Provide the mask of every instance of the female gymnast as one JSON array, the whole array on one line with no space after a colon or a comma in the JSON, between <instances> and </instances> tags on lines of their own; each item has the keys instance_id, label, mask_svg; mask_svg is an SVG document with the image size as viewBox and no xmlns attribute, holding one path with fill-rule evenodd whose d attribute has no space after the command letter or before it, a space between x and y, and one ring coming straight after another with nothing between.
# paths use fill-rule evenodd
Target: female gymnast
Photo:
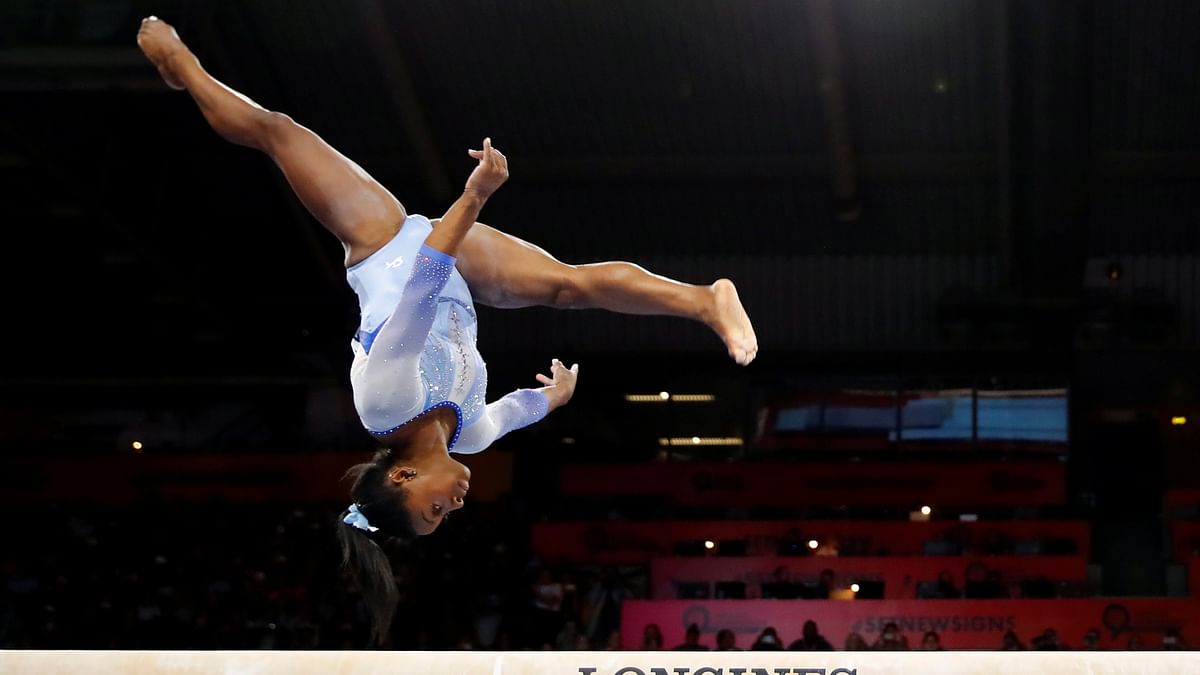
<instances>
[{"instance_id":1,"label":"female gymnast","mask_svg":"<svg viewBox=\"0 0 1200 675\"><path fill-rule=\"evenodd\" d=\"M732 359L748 365L757 355L757 338L732 282L724 278L704 287L669 280L624 261L568 266L531 244L475 221L486 201L508 178L507 159L486 137L480 149L467 151L478 163L467 180L462 194L439 220L406 213L399 201L360 167L286 115L265 109L211 77L169 24L150 16L141 22L137 43L171 88L187 90L212 128L226 140L263 151L276 163L305 207L344 245L348 281L358 295L362 322L352 341L351 380L355 405L364 426L384 447L371 461L351 468L353 504L343 513L339 536L345 558L373 612L377 639L388 629L396 594L390 563L378 543L391 538L408 539L433 532L450 512L463 507L471 471L449 455L480 452L506 433L538 421L572 397L579 368L552 360L549 376L537 374L541 389L520 389L486 404L486 367L477 350L474 302L505 309L541 305L563 308L601 308L621 313L671 315L705 322L723 340Z\"/></svg>"}]
</instances>

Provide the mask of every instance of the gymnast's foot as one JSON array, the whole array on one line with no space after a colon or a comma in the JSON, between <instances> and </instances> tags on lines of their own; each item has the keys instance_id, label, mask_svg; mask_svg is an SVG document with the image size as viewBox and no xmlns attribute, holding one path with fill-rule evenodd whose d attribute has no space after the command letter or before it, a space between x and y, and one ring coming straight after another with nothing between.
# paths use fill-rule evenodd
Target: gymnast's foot
<instances>
[{"instance_id":1,"label":"gymnast's foot","mask_svg":"<svg viewBox=\"0 0 1200 675\"><path fill-rule=\"evenodd\" d=\"M739 298L735 285L729 279L720 279L708 287L713 297L712 318L707 323L723 340L731 357L740 365L748 365L756 356L758 349L757 339L752 324Z\"/></svg>"},{"instance_id":2,"label":"gymnast's foot","mask_svg":"<svg viewBox=\"0 0 1200 675\"><path fill-rule=\"evenodd\" d=\"M151 15L142 21L137 37L137 43L146 56L157 68L167 85L176 90L181 90L185 88L178 69L181 57L191 53L171 25Z\"/></svg>"}]
</instances>

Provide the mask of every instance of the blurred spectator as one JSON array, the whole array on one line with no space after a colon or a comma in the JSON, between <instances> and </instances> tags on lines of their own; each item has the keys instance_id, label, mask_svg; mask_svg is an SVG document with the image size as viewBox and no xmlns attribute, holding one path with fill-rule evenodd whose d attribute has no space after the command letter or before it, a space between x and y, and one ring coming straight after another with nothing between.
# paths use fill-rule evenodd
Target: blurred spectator
<instances>
[{"instance_id":1,"label":"blurred spectator","mask_svg":"<svg viewBox=\"0 0 1200 675\"><path fill-rule=\"evenodd\" d=\"M790 570L786 565L780 565L774 569L770 580L765 582L761 586L761 593L763 598L776 599L795 599L800 597L800 587L792 581Z\"/></svg>"},{"instance_id":2,"label":"blurred spectator","mask_svg":"<svg viewBox=\"0 0 1200 675\"><path fill-rule=\"evenodd\" d=\"M792 642L787 649L791 650L822 651L833 651L833 647L825 637L819 634L818 627L814 620L808 620L803 624L802 637Z\"/></svg>"},{"instance_id":3,"label":"blurred spectator","mask_svg":"<svg viewBox=\"0 0 1200 675\"><path fill-rule=\"evenodd\" d=\"M609 634L620 629L621 606L624 601L635 596L627 585L624 578L613 567L603 567L599 580L584 597L581 609L581 615L586 628L585 632L594 644L605 643Z\"/></svg>"},{"instance_id":4,"label":"blurred spectator","mask_svg":"<svg viewBox=\"0 0 1200 675\"><path fill-rule=\"evenodd\" d=\"M852 632L847 635L844 644L844 651L869 651L870 647L863 637L858 632Z\"/></svg>"},{"instance_id":5,"label":"blurred spectator","mask_svg":"<svg viewBox=\"0 0 1200 675\"><path fill-rule=\"evenodd\" d=\"M774 627L766 627L760 634L751 647L751 651L777 651L782 650L782 641L779 637Z\"/></svg>"},{"instance_id":6,"label":"blurred spectator","mask_svg":"<svg viewBox=\"0 0 1200 675\"><path fill-rule=\"evenodd\" d=\"M1182 638L1179 629L1175 628L1170 628L1166 630L1162 639L1162 650L1187 650L1188 648Z\"/></svg>"},{"instance_id":7,"label":"blurred spectator","mask_svg":"<svg viewBox=\"0 0 1200 675\"><path fill-rule=\"evenodd\" d=\"M1130 651L1139 651L1144 649L1144 644L1140 636L1136 634L1132 634L1128 639L1126 649Z\"/></svg>"},{"instance_id":8,"label":"blurred spectator","mask_svg":"<svg viewBox=\"0 0 1200 675\"><path fill-rule=\"evenodd\" d=\"M685 641L681 644L675 647L674 650L681 651L708 651L709 648L699 642L701 632L698 624L694 623L689 625L685 634Z\"/></svg>"},{"instance_id":9,"label":"blurred spectator","mask_svg":"<svg viewBox=\"0 0 1200 675\"><path fill-rule=\"evenodd\" d=\"M906 637L901 632L898 625L893 622L888 622L883 628L877 641L872 645L872 649L883 651L905 651L909 650L909 645Z\"/></svg>"},{"instance_id":10,"label":"blurred spectator","mask_svg":"<svg viewBox=\"0 0 1200 675\"><path fill-rule=\"evenodd\" d=\"M1081 650L1086 650L1090 651L1099 650L1100 631L1098 629L1092 628L1082 638Z\"/></svg>"},{"instance_id":11,"label":"blurred spectator","mask_svg":"<svg viewBox=\"0 0 1200 675\"><path fill-rule=\"evenodd\" d=\"M639 649L643 651L654 651L663 649L663 638L660 627L656 624L652 623L646 625L643 630L642 641Z\"/></svg>"},{"instance_id":12,"label":"blurred spectator","mask_svg":"<svg viewBox=\"0 0 1200 675\"><path fill-rule=\"evenodd\" d=\"M780 539L778 545L778 554L781 556L803 556L808 554L807 542L802 536L800 532L797 528L788 528L785 533Z\"/></svg>"},{"instance_id":13,"label":"blurred spectator","mask_svg":"<svg viewBox=\"0 0 1200 675\"><path fill-rule=\"evenodd\" d=\"M1015 632L1011 631L1007 631L1002 638L1001 651L1018 651L1025 650L1025 646L1019 639Z\"/></svg>"},{"instance_id":14,"label":"blurred spectator","mask_svg":"<svg viewBox=\"0 0 1200 675\"><path fill-rule=\"evenodd\" d=\"M1008 589L999 570L989 569L981 563L976 562L967 567L963 596L969 599L993 599L1009 597Z\"/></svg>"},{"instance_id":15,"label":"blurred spectator","mask_svg":"<svg viewBox=\"0 0 1200 675\"><path fill-rule=\"evenodd\" d=\"M552 572L547 568L543 567L537 570L536 577L530 586L531 597L530 610L524 623L526 633L521 640L522 646L542 648L547 645L553 645L564 622L564 617L560 610L563 602L565 591L562 583L556 580Z\"/></svg>"},{"instance_id":16,"label":"blurred spectator","mask_svg":"<svg viewBox=\"0 0 1200 675\"><path fill-rule=\"evenodd\" d=\"M539 609L556 614L560 611L564 597L564 588L562 583L554 579L550 569L542 568L539 572L533 586L533 605Z\"/></svg>"},{"instance_id":17,"label":"blurred spectator","mask_svg":"<svg viewBox=\"0 0 1200 675\"><path fill-rule=\"evenodd\" d=\"M577 650L580 638L587 638L578 631L577 623L573 620L569 619L564 623L562 628L556 637L555 644L556 649L562 651Z\"/></svg>"},{"instance_id":18,"label":"blurred spectator","mask_svg":"<svg viewBox=\"0 0 1200 675\"><path fill-rule=\"evenodd\" d=\"M826 568L819 573L817 598L829 598L830 594L836 590L836 574L832 569Z\"/></svg>"},{"instance_id":19,"label":"blurred spectator","mask_svg":"<svg viewBox=\"0 0 1200 675\"><path fill-rule=\"evenodd\" d=\"M950 572L943 570L938 575L935 597L939 599L952 599L962 597L962 592L956 586Z\"/></svg>"},{"instance_id":20,"label":"blurred spectator","mask_svg":"<svg viewBox=\"0 0 1200 675\"><path fill-rule=\"evenodd\" d=\"M1056 651L1069 649L1058 639L1056 630L1052 628L1046 628L1041 635L1035 637L1031 642L1031 647L1033 650Z\"/></svg>"},{"instance_id":21,"label":"blurred spectator","mask_svg":"<svg viewBox=\"0 0 1200 675\"><path fill-rule=\"evenodd\" d=\"M942 651L943 647L941 646L939 634L935 631L928 631L923 636L919 650L926 651Z\"/></svg>"},{"instance_id":22,"label":"blurred spectator","mask_svg":"<svg viewBox=\"0 0 1200 675\"><path fill-rule=\"evenodd\" d=\"M740 651L736 646L736 635L730 629L722 629L717 633L716 640L716 651Z\"/></svg>"}]
</instances>

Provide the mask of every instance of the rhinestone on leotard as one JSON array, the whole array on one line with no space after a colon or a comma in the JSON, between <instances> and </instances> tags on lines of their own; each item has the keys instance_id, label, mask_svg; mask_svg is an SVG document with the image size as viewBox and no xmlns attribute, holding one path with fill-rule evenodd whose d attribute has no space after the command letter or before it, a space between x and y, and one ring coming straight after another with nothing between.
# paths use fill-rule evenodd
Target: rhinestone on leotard
<instances>
[{"instance_id":1,"label":"rhinestone on leotard","mask_svg":"<svg viewBox=\"0 0 1200 675\"><path fill-rule=\"evenodd\" d=\"M379 348L389 357L367 362L388 365L374 374L383 380L374 382L371 390L382 414L381 424L368 428L378 429L387 427L388 431L372 431L378 435L387 435L436 407L453 406L459 419L459 430L470 429L485 414L490 423L476 428L490 431L471 433L461 452L476 452L485 448L498 436L536 421L546 414L545 396L532 390L520 390L498 400L494 409L486 403L487 381L486 365L476 349L477 317L462 277L454 275L453 258L422 248L422 252L412 258L412 271L405 286L417 292L403 297L384 323L399 321L404 323L385 334L380 327L359 332L373 339L379 335ZM418 390L423 399L419 413L397 425L387 419L388 401L411 401ZM400 341L388 343L414 322L430 327L418 346L413 340L418 336L410 331L406 340L412 344L407 350ZM369 409L373 402L368 400L361 405ZM395 389L388 391L390 382L395 382ZM364 342L364 351L372 348ZM420 390L410 389L414 383Z\"/></svg>"}]
</instances>

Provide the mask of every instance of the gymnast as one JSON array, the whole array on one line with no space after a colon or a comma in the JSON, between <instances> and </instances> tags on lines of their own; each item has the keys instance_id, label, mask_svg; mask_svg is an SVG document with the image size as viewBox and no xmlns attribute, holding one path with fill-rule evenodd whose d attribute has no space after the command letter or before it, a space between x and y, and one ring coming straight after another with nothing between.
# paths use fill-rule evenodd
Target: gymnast
<instances>
[{"instance_id":1,"label":"gymnast","mask_svg":"<svg viewBox=\"0 0 1200 675\"><path fill-rule=\"evenodd\" d=\"M439 220L407 213L399 201L360 167L288 116L267 110L211 77L169 24L151 16L142 22L136 42L170 87L188 91L212 128L227 141L263 151L274 161L309 212L343 244L348 282L359 297L361 324L351 343L353 358L350 375L355 406L364 426L383 447L371 461L351 468L353 504L342 514L339 536L345 558L372 607L378 638L387 627L396 595L390 565L379 543L391 538L408 539L432 533L449 513L462 507L469 488L470 470L449 455L478 453L508 432L532 424L568 402L575 390L578 368L552 359L549 375L536 374L540 388L518 390L486 403L486 366L476 347L475 302L504 309L541 305L562 308L601 308L621 313L677 316L704 322L722 339L730 356L739 364L748 365L756 356L758 341L732 281L723 278L706 287L676 282L622 261L568 266L538 247L475 221L486 201L508 178L507 158L488 139L467 153L477 161L460 196Z\"/></svg>"}]
</instances>

